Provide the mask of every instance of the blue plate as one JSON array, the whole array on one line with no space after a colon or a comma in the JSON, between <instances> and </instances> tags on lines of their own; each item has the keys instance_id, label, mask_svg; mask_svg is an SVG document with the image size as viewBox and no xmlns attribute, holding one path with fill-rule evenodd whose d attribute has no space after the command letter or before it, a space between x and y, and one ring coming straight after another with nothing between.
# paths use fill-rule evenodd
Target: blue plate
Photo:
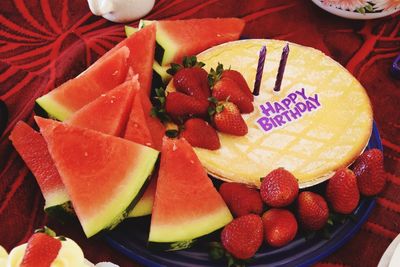
<instances>
[{"instance_id":1,"label":"blue plate","mask_svg":"<svg viewBox=\"0 0 400 267\"><path fill-rule=\"evenodd\" d=\"M345 223L336 225L330 230L331 235L330 239L325 239L319 235L307 240L300 233L293 242L281 248L275 249L263 245L249 266L257 267L274 266L308 266L324 258L334 252L343 245L357 232L368 217L375 205L375 198L362 198L359 205L354 213L354 220L346 219ZM104 237L111 246L129 257L133 260L146 266L157 267L164 266L189 267L221 266L220 262L211 261L208 257L207 249L204 243L199 242L198 246L186 250L170 252L158 252L147 249L146 244L149 232L150 218L148 216L143 218L135 218L129 219L121 224L114 230L104 235ZM374 122L372 134L367 149L376 148L382 150L382 146L378 131ZM316 191L323 191L324 184L316 186L310 189ZM219 236L215 236L216 240Z\"/></svg>"}]
</instances>

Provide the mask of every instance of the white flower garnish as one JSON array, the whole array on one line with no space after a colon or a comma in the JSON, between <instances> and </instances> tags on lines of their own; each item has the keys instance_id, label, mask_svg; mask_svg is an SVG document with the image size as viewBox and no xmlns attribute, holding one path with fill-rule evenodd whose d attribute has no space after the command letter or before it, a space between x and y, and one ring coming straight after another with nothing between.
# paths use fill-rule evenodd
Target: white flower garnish
<instances>
[{"instance_id":1,"label":"white flower garnish","mask_svg":"<svg viewBox=\"0 0 400 267\"><path fill-rule=\"evenodd\" d=\"M366 0L321 0L321 2L325 5L332 6L340 9L353 11L359 8L366 6L368 3L368 1Z\"/></svg>"}]
</instances>

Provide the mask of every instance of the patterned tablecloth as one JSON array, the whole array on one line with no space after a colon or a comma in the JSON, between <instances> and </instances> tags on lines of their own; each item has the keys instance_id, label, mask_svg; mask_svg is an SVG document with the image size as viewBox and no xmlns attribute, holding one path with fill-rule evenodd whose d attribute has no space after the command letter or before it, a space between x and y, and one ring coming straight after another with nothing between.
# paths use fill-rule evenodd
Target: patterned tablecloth
<instances>
[{"instance_id":1,"label":"patterned tablecloth","mask_svg":"<svg viewBox=\"0 0 400 267\"><path fill-rule=\"evenodd\" d=\"M123 25L112 23L91 14L84 0L3 0L0 4L0 209L0 242L7 250L27 240L34 230L47 224L59 233L72 238L81 245L87 258L94 262L108 260L123 266L139 266L116 251L99 238L86 239L78 225L71 224L63 225L47 217L43 211L43 199L35 180L10 144L8 136L17 120L24 120L32 124L34 100L68 79L77 75L115 44L124 38ZM355 75L365 87L371 99L374 109L374 117L379 129L384 147L385 165L387 171L388 183L384 191L377 199L377 204L368 220L350 242L317 266L376 266L385 249L400 230L400 81L393 78L389 72L392 61L400 52L400 18L399 13L383 19L360 21L349 20L333 16L320 9L309 0L282 0L278 1L258 0L159 0L146 19L174 19L216 17L241 17L247 22L243 35L252 38L270 38L287 40L319 49L339 62ZM138 25L136 20L132 25Z\"/></svg>"}]
</instances>

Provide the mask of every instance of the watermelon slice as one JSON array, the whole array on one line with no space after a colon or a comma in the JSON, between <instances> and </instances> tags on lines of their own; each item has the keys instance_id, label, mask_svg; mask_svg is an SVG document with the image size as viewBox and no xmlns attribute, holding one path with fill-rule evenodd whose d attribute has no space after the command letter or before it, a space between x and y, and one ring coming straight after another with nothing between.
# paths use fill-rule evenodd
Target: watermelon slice
<instances>
[{"instance_id":1,"label":"watermelon slice","mask_svg":"<svg viewBox=\"0 0 400 267\"><path fill-rule=\"evenodd\" d=\"M157 42L155 56L156 61L163 66L173 63L181 63L184 56L195 55L206 49L216 45L238 39L244 28L245 24L244 20L236 18L204 18L202 19L176 20L151 21L143 20L142 19L139 25L140 28L156 23L157 27L156 42Z\"/></svg>"},{"instance_id":2,"label":"watermelon slice","mask_svg":"<svg viewBox=\"0 0 400 267\"><path fill-rule=\"evenodd\" d=\"M9 138L24 161L35 177L45 200L45 210L48 212L55 211L55 212L70 209L69 197L63 183L51 157L48 151L46 142L42 136L23 121L19 121L15 126L10 135Z\"/></svg>"},{"instance_id":3,"label":"watermelon slice","mask_svg":"<svg viewBox=\"0 0 400 267\"><path fill-rule=\"evenodd\" d=\"M162 145L162 141L165 131L165 127L157 118L150 116L152 105L149 99L141 89L136 95L132 106L132 110L128 121L124 138L138 143L152 147L160 151ZM153 173L153 176L143 195L134 208L127 217L137 217L151 214L153 203L158 170Z\"/></svg>"},{"instance_id":4,"label":"watermelon slice","mask_svg":"<svg viewBox=\"0 0 400 267\"><path fill-rule=\"evenodd\" d=\"M158 62L154 61L152 66L153 70L152 79L152 88L157 88L167 84L171 78L171 75L166 72L169 68L169 66L161 66ZM127 37L129 37L133 34L137 32L139 29L137 28L125 25L125 32Z\"/></svg>"},{"instance_id":5,"label":"watermelon slice","mask_svg":"<svg viewBox=\"0 0 400 267\"><path fill-rule=\"evenodd\" d=\"M220 195L214 187L211 181L196 155L190 144L184 139L170 139L165 137L162 148L161 155L160 169L156 189L151 221L149 240L149 245L153 247L165 250L175 250L187 248L193 244L193 240L210 233L228 224L232 219L232 215Z\"/></svg>"},{"instance_id":6,"label":"watermelon slice","mask_svg":"<svg viewBox=\"0 0 400 267\"><path fill-rule=\"evenodd\" d=\"M129 67L129 71L134 75L139 74L139 82L141 86L141 90L143 90L150 96L152 77L152 68L154 60L155 47L156 29L155 25L150 26L139 30L117 45L115 49L119 49L120 47L127 46L130 50L129 61L128 63Z\"/></svg>"},{"instance_id":7,"label":"watermelon slice","mask_svg":"<svg viewBox=\"0 0 400 267\"><path fill-rule=\"evenodd\" d=\"M136 142L140 144L146 145L161 151L162 140L165 132L165 126L156 118L151 115L152 104L151 103L148 96L144 93L145 92L141 90L137 92L137 93L133 101L132 108L126 128L124 138Z\"/></svg>"},{"instance_id":8,"label":"watermelon slice","mask_svg":"<svg viewBox=\"0 0 400 267\"><path fill-rule=\"evenodd\" d=\"M127 81L106 93L100 96L92 102L86 105L81 109L74 113L66 122L72 125L87 128L111 135L120 136L126 124L131 106L134 93L139 90L140 86L137 79L137 75L134 79Z\"/></svg>"},{"instance_id":9,"label":"watermelon slice","mask_svg":"<svg viewBox=\"0 0 400 267\"><path fill-rule=\"evenodd\" d=\"M62 121L67 119L75 112L101 95L125 81L128 70L128 64L127 66L130 50L126 47L122 47L105 58L101 58L77 77L68 81L35 101L50 116Z\"/></svg>"},{"instance_id":10,"label":"watermelon slice","mask_svg":"<svg viewBox=\"0 0 400 267\"><path fill-rule=\"evenodd\" d=\"M129 141L124 139L108 135L88 129L73 126L52 120L34 117L40 128L41 132L47 143L50 155L54 161L73 204L75 211L87 237L91 236L104 229L112 229L122 220L133 207L141 189L151 173L158 156L158 151Z\"/></svg>"}]
</instances>

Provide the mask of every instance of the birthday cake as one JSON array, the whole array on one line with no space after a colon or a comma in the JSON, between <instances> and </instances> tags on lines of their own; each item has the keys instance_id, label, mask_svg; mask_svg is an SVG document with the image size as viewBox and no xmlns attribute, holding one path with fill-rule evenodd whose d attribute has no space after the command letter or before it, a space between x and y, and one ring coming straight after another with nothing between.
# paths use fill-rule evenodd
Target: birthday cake
<instances>
[{"instance_id":1,"label":"birthday cake","mask_svg":"<svg viewBox=\"0 0 400 267\"><path fill-rule=\"evenodd\" d=\"M203 165L211 175L224 180L244 183L255 186L260 186L260 178L280 166L292 172L299 181L300 187L307 187L328 179L338 168L348 166L357 158L367 145L372 129L373 116L370 101L362 85L341 65L318 50L289 42L290 51L284 74L281 88L278 93L273 90L283 49L287 42L272 40L253 39L226 43L212 48L198 55L198 60L205 63L205 70L216 66L220 63L242 73L250 87L254 84L260 48L266 44L267 52L259 95L254 98L254 112L242 115L248 127L248 133L244 136L236 136L219 132L221 148L217 150L197 148L195 150Z\"/></svg>"}]
</instances>

